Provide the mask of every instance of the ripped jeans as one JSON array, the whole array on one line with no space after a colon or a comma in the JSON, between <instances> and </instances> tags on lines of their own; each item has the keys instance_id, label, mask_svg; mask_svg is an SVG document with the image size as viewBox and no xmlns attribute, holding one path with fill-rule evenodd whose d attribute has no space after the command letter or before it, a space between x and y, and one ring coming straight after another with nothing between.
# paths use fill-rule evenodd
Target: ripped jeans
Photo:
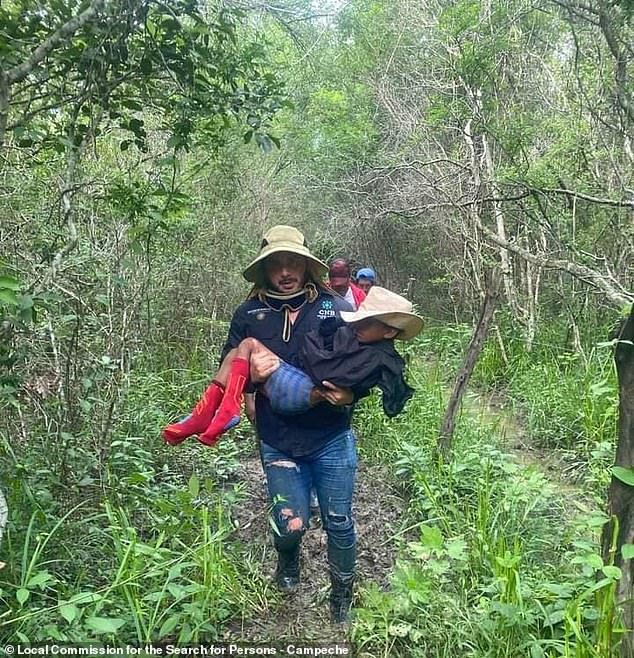
<instances>
[{"instance_id":1,"label":"ripped jeans","mask_svg":"<svg viewBox=\"0 0 634 658\"><path fill-rule=\"evenodd\" d=\"M354 577L356 554L356 537L352 512L352 501L357 461L354 432L347 430L311 455L300 458L293 458L261 441L261 454L272 504L272 516L279 533L273 534L276 550L289 553L297 548L308 525L310 514L310 496L311 484L316 488L322 521L328 540L328 561L332 575L345 582L351 581Z\"/></svg>"}]
</instances>

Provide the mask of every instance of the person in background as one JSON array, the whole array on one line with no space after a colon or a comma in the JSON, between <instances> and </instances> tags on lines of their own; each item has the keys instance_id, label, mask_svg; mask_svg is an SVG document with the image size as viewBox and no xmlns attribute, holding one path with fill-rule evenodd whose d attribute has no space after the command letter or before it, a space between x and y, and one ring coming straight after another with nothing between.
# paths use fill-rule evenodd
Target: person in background
<instances>
[{"instance_id":1,"label":"person in background","mask_svg":"<svg viewBox=\"0 0 634 658\"><path fill-rule=\"evenodd\" d=\"M336 259L330 264L327 285L333 290L343 297L353 308L356 311L363 300L365 299L366 293L353 283L349 263L344 259Z\"/></svg>"},{"instance_id":2,"label":"person in background","mask_svg":"<svg viewBox=\"0 0 634 658\"><path fill-rule=\"evenodd\" d=\"M376 274L374 270L368 267L364 267L359 269L356 274L356 285L367 295L371 287L376 284Z\"/></svg>"}]
</instances>

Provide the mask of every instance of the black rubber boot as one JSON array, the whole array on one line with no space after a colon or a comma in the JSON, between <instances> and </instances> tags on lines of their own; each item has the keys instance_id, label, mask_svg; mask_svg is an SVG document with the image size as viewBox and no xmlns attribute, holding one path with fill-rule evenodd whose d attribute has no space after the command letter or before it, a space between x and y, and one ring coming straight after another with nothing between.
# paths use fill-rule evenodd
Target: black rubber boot
<instances>
[{"instance_id":1,"label":"black rubber boot","mask_svg":"<svg viewBox=\"0 0 634 658\"><path fill-rule=\"evenodd\" d=\"M282 592L289 593L296 589L300 581L300 551L299 547L289 552L278 551L278 562L275 576L275 580L278 587Z\"/></svg>"},{"instance_id":2,"label":"black rubber boot","mask_svg":"<svg viewBox=\"0 0 634 658\"><path fill-rule=\"evenodd\" d=\"M345 582L331 575L330 609L331 615L331 621L338 624L347 622L352 603L353 591L353 580Z\"/></svg>"}]
</instances>

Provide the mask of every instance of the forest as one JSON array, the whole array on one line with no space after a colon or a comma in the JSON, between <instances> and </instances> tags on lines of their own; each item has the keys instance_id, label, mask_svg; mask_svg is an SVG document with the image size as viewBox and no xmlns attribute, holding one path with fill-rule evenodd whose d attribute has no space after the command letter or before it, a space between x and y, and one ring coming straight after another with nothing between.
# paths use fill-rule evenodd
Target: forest
<instances>
[{"instance_id":1,"label":"forest","mask_svg":"<svg viewBox=\"0 0 634 658\"><path fill-rule=\"evenodd\" d=\"M0 5L0 499L0 583L0 646L62 645L128 646L242 643L257 647L340 643L360 658L416 657L529 658L634 658L634 290L634 2L627 0L4 0ZM318 526L307 531L302 546L302 585L292 597L279 594L270 580L275 561L265 485L254 430L246 418L211 449L191 439L177 448L163 443L160 429L191 409L216 370L233 312L250 291L241 273L259 250L264 231L279 223L300 229L317 258L375 269L379 284L409 298L425 323L421 335L400 347L415 394L401 415L387 419L377 393L357 403L353 418L359 456L354 508L358 534L358 573L350 622L339 626L328 623L325 535ZM463 371L486 300L496 301L469 378ZM465 386L450 435L440 429L459 382Z\"/></svg>"}]
</instances>

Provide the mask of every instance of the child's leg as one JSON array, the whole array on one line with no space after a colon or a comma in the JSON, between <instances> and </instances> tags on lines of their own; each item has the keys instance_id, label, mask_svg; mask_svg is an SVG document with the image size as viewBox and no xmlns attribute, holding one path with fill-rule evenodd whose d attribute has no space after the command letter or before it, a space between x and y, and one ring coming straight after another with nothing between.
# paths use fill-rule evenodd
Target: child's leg
<instances>
[{"instance_id":1,"label":"child's leg","mask_svg":"<svg viewBox=\"0 0 634 658\"><path fill-rule=\"evenodd\" d=\"M221 434L238 424L240 420L240 411L242 395L249 380L251 356L256 353L273 353L257 340L253 338L247 338L241 342L232 361L229 375L227 380L225 394L217 411L205 432L197 438L200 442L210 446L215 444Z\"/></svg>"},{"instance_id":2,"label":"child's leg","mask_svg":"<svg viewBox=\"0 0 634 658\"><path fill-rule=\"evenodd\" d=\"M229 376L232 361L238 352L237 348L230 351L224 359L218 372L189 416L179 422L169 425L163 429L162 434L165 441L171 445L178 445L191 435L202 433L210 424L223 398L226 383Z\"/></svg>"},{"instance_id":3,"label":"child's leg","mask_svg":"<svg viewBox=\"0 0 634 658\"><path fill-rule=\"evenodd\" d=\"M276 413L282 415L292 415L305 412L323 400L320 389L316 388L309 376L303 371L286 362L282 361L267 379L262 389L263 393L268 397L272 410Z\"/></svg>"}]
</instances>

